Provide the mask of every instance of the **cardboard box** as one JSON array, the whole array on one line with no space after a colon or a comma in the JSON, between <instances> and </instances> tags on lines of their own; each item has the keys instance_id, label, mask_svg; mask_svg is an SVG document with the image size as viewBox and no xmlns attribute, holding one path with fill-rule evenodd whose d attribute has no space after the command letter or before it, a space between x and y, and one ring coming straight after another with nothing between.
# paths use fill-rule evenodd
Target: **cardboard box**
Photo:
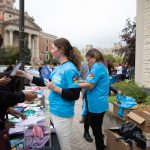
<instances>
[{"instance_id":1,"label":"cardboard box","mask_svg":"<svg viewBox=\"0 0 150 150\"><path fill-rule=\"evenodd\" d=\"M113 131L110 129L108 129L107 136L107 150L131 150L131 148L129 144L124 142L124 140L120 139L116 139L120 137L120 136L117 132ZM141 150L141 148L137 147L135 142L133 145L133 150ZM150 150L150 149L149 145L146 149L146 150Z\"/></svg>"},{"instance_id":2,"label":"cardboard box","mask_svg":"<svg viewBox=\"0 0 150 150\"><path fill-rule=\"evenodd\" d=\"M119 103L118 105L115 101L113 104L113 113L118 119L122 120L126 120L127 116L127 114L131 111L133 110L131 109L124 109L124 117L123 118L118 115L118 109L119 111L118 107L119 109Z\"/></svg>"},{"instance_id":3,"label":"cardboard box","mask_svg":"<svg viewBox=\"0 0 150 150\"><path fill-rule=\"evenodd\" d=\"M133 111L131 113L130 111L127 115L127 120L128 120L137 124L137 126L139 126L142 130L143 132L150 133L150 113L146 111L131 110Z\"/></svg>"}]
</instances>

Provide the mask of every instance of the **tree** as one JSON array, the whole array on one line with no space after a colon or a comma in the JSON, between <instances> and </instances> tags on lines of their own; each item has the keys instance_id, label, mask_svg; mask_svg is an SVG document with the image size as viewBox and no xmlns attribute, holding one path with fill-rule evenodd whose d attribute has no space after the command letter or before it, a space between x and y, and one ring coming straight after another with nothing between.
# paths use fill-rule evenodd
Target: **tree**
<instances>
[{"instance_id":1,"label":"tree","mask_svg":"<svg viewBox=\"0 0 150 150\"><path fill-rule=\"evenodd\" d=\"M121 32L121 40L125 42L126 45L123 47L119 49L115 49L114 52L121 56L123 56L123 63L131 66L135 66L135 50L136 34L136 25L135 21L136 20L132 21L128 18L126 21L126 23L125 27Z\"/></svg>"},{"instance_id":2,"label":"tree","mask_svg":"<svg viewBox=\"0 0 150 150\"><path fill-rule=\"evenodd\" d=\"M122 57L118 56L114 56L111 54L106 54L108 55L104 55L105 59L108 60L106 59L113 61L111 62L115 65L121 64L123 60L122 61Z\"/></svg>"},{"instance_id":3,"label":"tree","mask_svg":"<svg viewBox=\"0 0 150 150\"><path fill-rule=\"evenodd\" d=\"M5 49L4 48L0 48L0 65L5 65L6 64L5 62L7 59L7 55L6 57L7 54Z\"/></svg>"},{"instance_id":4,"label":"tree","mask_svg":"<svg viewBox=\"0 0 150 150\"><path fill-rule=\"evenodd\" d=\"M19 57L19 51L18 47L12 46L8 46L4 48L1 48L0 51L0 64L7 65L17 64L15 63L18 61Z\"/></svg>"},{"instance_id":5,"label":"tree","mask_svg":"<svg viewBox=\"0 0 150 150\"><path fill-rule=\"evenodd\" d=\"M53 58L52 54L49 52L48 56L49 54L49 60L45 61L44 60L44 64L57 65L59 63L57 59Z\"/></svg>"},{"instance_id":6,"label":"tree","mask_svg":"<svg viewBox=\"0 0 150 150\"><path fill-rule=\"evenodd\" d=\"M2 47L3 43L3 39L0 33L0 49Z\"/></svg>"}]
</instances>

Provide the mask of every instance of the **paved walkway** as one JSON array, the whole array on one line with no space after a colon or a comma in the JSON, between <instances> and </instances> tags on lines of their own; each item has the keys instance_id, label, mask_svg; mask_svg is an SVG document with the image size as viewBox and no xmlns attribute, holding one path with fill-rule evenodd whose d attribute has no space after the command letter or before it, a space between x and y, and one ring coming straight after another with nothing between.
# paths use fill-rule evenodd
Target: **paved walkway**
<instances>
[{"instance_id":1,"label":"paved walkway","mask_svg":"<svg viewBox=\"0 0 150 150\"><path fill-rule=\"evenodd\" d=\"M81 118L82 101L80 98L77 102L76 100L75 111L76 115L75 115L73 123L72 131L72 135L71 142L72 150L93 150L97 149L95 148L95 144L94 142L90 143L85 141L83 137L84 127L83 129L83 124L79 123L79 121ZM111 111L112 113L112 108L110 105L110 111L105 114L103 125L103 130L105 137L105 145L106 143L107 133L107 129L109 128L117 125L117 123L114 117L113 118ZM92 137L94 139L91 129L90 130L90 134Z\"/></svg>"},{"instance_id":2,"label":"paved walkway","mask_svg":"<svg viewBox=\"0 0 150 150\"><path fill-rule=\"evenodd\" d=\"M75 115L72 128L72 135L71 142L72 150L95 150L95 146L94 142L90 143L85 141L83 137L84 128L83 127L83 122L82 124L78 122L81 118L82 104L82 100L80 98L77 102L76 100L75 111ZM93 135L90 129L90 133L93 138Z\"/></svg>"}]
</instances>

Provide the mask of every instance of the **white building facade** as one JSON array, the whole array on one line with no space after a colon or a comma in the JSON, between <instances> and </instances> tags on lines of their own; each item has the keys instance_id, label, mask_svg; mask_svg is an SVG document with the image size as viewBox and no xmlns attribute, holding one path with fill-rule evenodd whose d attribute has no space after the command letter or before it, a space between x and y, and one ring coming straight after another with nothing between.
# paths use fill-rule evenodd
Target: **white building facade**
<instances>
[{"instance_id":1,"label":"white building facade","mask_svg":"<svg viewBox=\"0 0 150 150\"><path fill-rule=\"evenodd\" d=\"M135 72L135 80L140 86L144 86L146 88L150 88L150 0L137 0L137 9L136 26L136 55Z\"/></svg>"}]
</instances>

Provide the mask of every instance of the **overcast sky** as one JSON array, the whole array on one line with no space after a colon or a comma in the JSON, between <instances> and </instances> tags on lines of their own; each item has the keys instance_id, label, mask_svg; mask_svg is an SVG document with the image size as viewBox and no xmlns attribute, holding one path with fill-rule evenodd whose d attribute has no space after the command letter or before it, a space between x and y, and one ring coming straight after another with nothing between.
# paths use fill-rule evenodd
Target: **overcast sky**
<instances>
[{"instance_id":1,"label":"overcast sky","mask_svg":"<svg viewBox=\"0 0 150 150\"><path fill-rule=\"evenodd\" d=\"M25 11L27 11L29 15L34 17L36 23L41 27L44 32L55 35L59 37L64 37L68 39L73 45L79 48L84 48L86 44L93 44L94 47L105 48L112 47L114 43L120 41L119 37L120 31L124 28L126 19L129 18L133 19L136 15L136 0L25 0ZM19 0L16 0L15 7L19 9Z\"/></svg>"}]
</instances>

